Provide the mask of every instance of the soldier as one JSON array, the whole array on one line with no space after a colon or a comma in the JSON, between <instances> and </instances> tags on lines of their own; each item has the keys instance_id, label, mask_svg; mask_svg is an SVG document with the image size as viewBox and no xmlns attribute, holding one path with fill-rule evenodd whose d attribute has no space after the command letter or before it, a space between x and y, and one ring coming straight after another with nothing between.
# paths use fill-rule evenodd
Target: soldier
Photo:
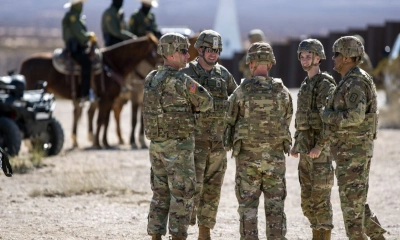
<instances>
[{"instance_id":1,"label":"soldier","mask_svg":"<svg viewBox=\"0 0 400 240\"><path fill-rule=\"evenodd\" d=\"M105 46L107 47L132 38L135 38L135 35L130 32L126 30L126 25L124 20L124 16L123 9L121 8L123 4L123 0L112 0L111 6L105 10L102 16L102 29Z\"/></svg>"},{"instance_id":2,"label":"soldier","mask_svg":"<svg viewBox=\"0 0 400 240\"><path fill-rule=\"evenodd\" d=\"M184 73L178 72L179 69L185 66L190 55L188 53L189 43L187 38L180 34L174 33L167 33L160 39L157 51L164 59L164 65L153 71L146 77L144 89L144 107L143 112L145 132L148 139L150 139L151 183L153 194L148 217L148 234L152 236L152 240L161 240L161 235L165 235L167 222L169 217L169 231L173 239L179 240L187 238L187 230L192 212L196 181L195 177L194 152L194 135L195 121L194 112L204 112L212 107L212 98L208 91Z\"/></svg>"},{"instance_id":3,"label":"soldier","mask_svg":"<svg viewBox=\"0 0 400 240\"><path fill-rule=\"evenodd\" d=\"M151 12L151 8L153 7L157 8L158 6L158 0L140 0L138 1L142 2L141 8L132 14L129 23L129 31L139 37L146 35L146 33L151 32L158 38L160 38L161 34L158 28L156 21L155 16L153 12Z\"/></svg>"},{"instance_id":4,"label":"soldier","mask_svg":"<svg viewBox=\"0 0 400 240\"><path fill-rule=\"evenodd\" d=\"M301 189L301 206L304 214L310 222L313 234L313 240L329 240L331 236L332 222L331 190L334 182L334 175L329 146L329 138L323 131L323 125L319 114L326 102L326 98L335 90L336 83L332 76L325 72L321 72L319 66L322 59L326 59L323 46L319 40L315 39L307 39L300 42L297 52L299 60L303 69L307 72L307 76L302 83L298 94L295 124L296 129L294 146L291 150L291 155L297 158L300 153L298 171Z\"/></svg>"},{"instance_id":5,"label":"soldier","mask_svg":"<svg viewBox=\"0 0 400 240\"><path fill-rule=\"evenodd\" d=\"M223 147L222 142L222 137L224 129L223 123L224 111L224 103L237 87L235 80L230 72L224 67L217 63L220 54L222 50L222 42L220 34L212 30L205 30L200 33L194 45L195 49L198 51L199 57L190 62L188 66L180 71L187 74L207 89L213 96L214 108L206 112L197 115L197 126L195 132L195 150L196 184L195 205L191 220L191 225L195 225L197 216L199 228L199 240L211 239L210 234L210 229L214 228L216 221L216 216L220 198L221 189L227 165L227 161L226 152Z\"/></svg>"},{"instance_id":6,"label":"soldier","mask_svg":"<svg viewBox=\"0 0 400 240\"><path fill-rule=\"evenodd\" d=\"M251 45L247 54L247 62L253 77L249 79L245 79L229 98L225 118L225 128L223 142L226 150L233 148L233 155L236 160L236 194L239 205L238 209L240 220L240 239L258 239L257 216L260 194L264 193L264 204L266 220L266 231L267 239L286 239L286 216L284 212L284 203L286 196L286 186L285 173L286 169L284 153L290 154L291 136L289 128L293 112L292 99L289 91L284 85L281 79L269 77L268 72L276 62L271 46L263 41Z\"/></svg>"},{"instance_id":7,"label":"soldier","mask_svg":"<svg viewBox=\"0 0 400 240\"><path fill-rule=\"evenodd\" d=\"M86 26L84 19L80 15L82 11L83 7L83 2L86 2L86 0L70 0L68 3L64 4L64 8L71 8L65 15L62 21L62 27L63 39L66 45L66 48L70 54L73 59L78 62L81 66L81 97L84 98L88 96L90 101L94 101L94 96L93 91L90 87L91 73L92 61L90 57L90 53L87 52L88 43L95 44L96 42L96 37L94 32L88 32Z\"/></svg>"},{"instance_id":8,"label":"soldier","mask_svg":"<svg viewBox=\"0 0 400 240\"><path fill-rule=\"evenodd\" d=\"M358 66L364 54L364 46L355 36L345 36L336 40L333 47L334 56L332 58L334 62L334 70L341 74L342 78L332 95L328 97L327 105L321 116L324 123L329 124L332 132L331 148L331 152L336 162L336 168L335 172L339 188L339 193L344 222L347 236L351 239L367 239L367 236L374 240L380 240L386 238L382 235L387 231L381 227L377 218L372 212L367 202L368 184L370 166L373 153L373 140L376 139L378 116L376 89L371 76Z\"/></svg>"},{"instance_id":9,"label":"soldier","mask_svg":"<svg viewBox=\"0 0 400 240\"><path fill-rule=\"evenodd\" d=\"M369 74L373 74L372 73L374 69L371 61L369 56L365 51L364 53L364 57L363 55L362 60L360 64L359 63L359 68L360 68L365 71ZM363 45L364 47L365 45L365 41L363 37L359 35L354 35Z\"/></svg>"},{"instance_id":10,"label":"soldier","mask_svg":"<svg viewBox=\"0 0 400 240\"><path fill-rule=\"evenodd\" d=\"M248 37L250 44L252 44L256 42L265 41L265 36L262 30L258 29L254 29L249 32ZM250 72L249 68L246 63L246 54L245 54L239 63L239 71L242 72L244 78L250 79L252 77Z\"/></svg>"}]
</instances>

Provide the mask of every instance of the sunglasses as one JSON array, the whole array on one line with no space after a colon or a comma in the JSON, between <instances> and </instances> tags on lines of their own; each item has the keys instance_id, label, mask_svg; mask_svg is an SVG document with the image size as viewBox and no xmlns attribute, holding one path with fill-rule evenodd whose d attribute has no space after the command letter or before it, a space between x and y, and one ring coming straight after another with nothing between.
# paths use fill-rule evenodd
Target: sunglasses
<instances>
[{"instance_id":1,"label":"sunglasses","mask_svg":"<svg viewBox=\"0 0 400 240\"><path fill-rule=\"evenodd\" d=\"M220 50L218 49L207 48L209 47L205 48L205 51L208 53L213 53L211 52L219 54L220 52Z\"/></svg>"},{"instance_id":2,"label":"sunglasses","mask_svg":"<svg viewBox=\"0 0 400 240\"><path fill-rule=\"evenodd\" d=\"M334 54L334 58L337 58L340 54L340 52L335 52Z\"/></svg>"},{"instance_id":3,"label":"sunglasses","mask_svg":"<svg viewBox=\"0 0 400 240\"><path fill-rule=\"evenodd\" d=\"M186 55L188 53L188 49L180 49L179 51L184 55Z\"/></svg>"}]
</instances>

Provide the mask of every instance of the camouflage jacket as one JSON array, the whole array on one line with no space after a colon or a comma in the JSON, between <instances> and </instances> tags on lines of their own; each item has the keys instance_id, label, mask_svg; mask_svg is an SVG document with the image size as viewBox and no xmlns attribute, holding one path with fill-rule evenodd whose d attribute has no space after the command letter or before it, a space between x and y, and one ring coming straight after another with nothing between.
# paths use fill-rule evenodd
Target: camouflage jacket
<instances>
[{"instance_id":1,"label":"camouflage jacket","mask_svg":"<svg viewBox=\"0 0 400 240\"><path fill-rule=\"evenodd\" d=\"M204 70L198 62L198 58L189 63L187 67L181 70L181 72L185 73L204 87L213 95L213 108L203 113L197 114L197 126L195 132L196 140L200 140L221 141L224 128L223 123L226 102L228 98L234 91L237 87L235 80L230 72L223 66L217 63L210 72Z\"/></svg>"},{"instance_id":2,"label":"camouflage jacket","mask_svg":"<svg viewBox=\"0 0 400 240\"><path fill-rule=\"evenodd\" d=\"M269 77L257 76L250 79L245 79L229 98L225 119L224 146L230 145L234 146L236 141L241 140L250 144L257 144L260 146L264 144L286 142L291 145L291 136L289 128L293 112L292 98L290 92L283 84L282 80ZM227 140L231 137L231 141Z\"/></svg>"},{"instance_id":3,"label":"camouflage jacket","mask_svg":"<svg viewBox=\"0 0 400 240\"><path fill-rule=\"evenodd\" d=\"M366 137L373 139L376 138L376 131L378 118L377 99L377 94L375 85L370 75L358 67L355 67L348 71L341 81L339 83L332 95L328 97L327 105L321 116L324 123L330 124L333 128L335 138L351 140L358 142L358 139Z\"/></svg>"},{"instance_id":4,"label":"camouflage jacket","mask_svg":"<svg viewBox=\"0 0 400 240\"><path fill-rule=\"evenodd\" d=\"M168 139L176 139L187 138L193 134L195 125L194 112L197 110L204 112L212 107L212 98L209 92L195 81L185 74L169 66L159 66L158 71L153 71L146 77L144 87L144 98L143 113L145 132L147 137L153 141L164 141Z\"/></svg>"},{"instance_id":5,"label":"camouflage jacket","mask_svg":"<svg viewBox=\"0 0 400 240\"><path fill-rule=\"evenodd\" d=\"M154 13L150 12L146 15L140 9L138 10L132 14L129 23L129 31L139 37L144 36L149 32L151 32L158 38L162 37L161 36L156 21Z\"/></svg>"},{"instance_id":6,"label":"camouflage jacket","mask_svg":"<svg viewBox=\"0 0 400 240\"><path fill-rule=\"evenodd\" d=\"M336 83L332 76L326 73L319 73L311 78L307 77L305 79L301 84L298 94L297 101L297 107L295 123L295 128L296 128L294 149L299 153L309 153L310 150L315 147L321 150L326 147L329 142L329 136L323 132L323 125L320 114L325 106L327 97L332 94L335 89Z\"/></svg>"},{"instance_id":7,"label":"camouflage jacket","mask_svg":"<svg viewBox=\"0 0 400 240\"><path fill-rule=\"evenodd\" d=\"M105 10L102 16L102 29L105 46L110 46L124 40L130 39L134 37L134 34L126 30L126 23L125 25L123 10L121 9L118 10L115 6L111 5L108 9Z\"/></svg>"},{"instance_id":8,"label":"camouflage jacket","mask_svg":"<svg viewBox=\"0 0 400 240\"><path fill-rule=\"evenodd\" d=\"M83 18L81 18L80 13L76 12L72 7L71 10L67 12L62 20L62 28L63 40L67 45L69 41L73 40L78 42L81 48L86 46L89 39L89 34L87 30L85 22Z\"/></svg>"}]
</instances>

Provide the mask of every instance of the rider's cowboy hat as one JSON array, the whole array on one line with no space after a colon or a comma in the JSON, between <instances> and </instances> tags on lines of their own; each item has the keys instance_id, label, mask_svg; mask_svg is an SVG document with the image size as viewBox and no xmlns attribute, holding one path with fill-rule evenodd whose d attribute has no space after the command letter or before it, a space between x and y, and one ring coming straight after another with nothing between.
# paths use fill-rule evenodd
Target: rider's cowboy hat
<instances>
[{"instance_id":1,"label":"rider's cowboy hat","mask_svg":"<svg viewBox=\"0 0 400 240\"><path fill-rule=\"evenodd\" d=\"M137 0L140 2L150 5L155 8L157 8L159 4L158 5L158 0Z\"/></svg>"},{"instance_id":2,"label":"rider's cowboy hat","mask_svg":"<svg viewBox=\"0 0 400 240\"><path fill-rule=\"evenodd\" d=\"M75 4L80 3L86 2L88 0L69 0L69 2L64 4L63 8L64 6L64 8L68 8Z\"/></svg>"}]
</instances>

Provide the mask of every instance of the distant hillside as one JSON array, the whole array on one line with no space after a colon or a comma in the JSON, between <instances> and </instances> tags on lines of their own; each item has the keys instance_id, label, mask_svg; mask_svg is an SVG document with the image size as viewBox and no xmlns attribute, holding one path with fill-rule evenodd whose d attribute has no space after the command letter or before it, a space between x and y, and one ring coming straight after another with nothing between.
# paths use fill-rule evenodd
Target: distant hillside
<instances>
[{"instance_id":1,"label":"distant hillside","mask_svg":"<svg viewBox=\"0 0 400 240\"><path fill-rule=\"evenodd\" d=\"M239 22L242 38L245 39L248 32L254 28L263 29L270 41L282 41L289 37L297 37L301 35L320 34L325 34L332 30L344 30L350 28L363 28L369 25L377 25L382 24L387 20L399 20L400 0L357 0L349 1L345 0L327 1L303 0L304 1L286 0L275 1L269 0L236 0ZM0 26L47 28L60 28L60 21L66 10L62 6L68 0L1 0L0 17ZM159 25L165 26L187 26L196 31L213 27L218 0L204 0L200 1L188 0L160 0L160 8L154 9ZM111 1L105 0L89 0L84 7L84 13L87 17L88 27L100 35L100 20L102 12L107 8ZM124 7L127 21L133 11L138 8L140 3L134 0L125 0Z\"/></svg>"}]
</instances>

